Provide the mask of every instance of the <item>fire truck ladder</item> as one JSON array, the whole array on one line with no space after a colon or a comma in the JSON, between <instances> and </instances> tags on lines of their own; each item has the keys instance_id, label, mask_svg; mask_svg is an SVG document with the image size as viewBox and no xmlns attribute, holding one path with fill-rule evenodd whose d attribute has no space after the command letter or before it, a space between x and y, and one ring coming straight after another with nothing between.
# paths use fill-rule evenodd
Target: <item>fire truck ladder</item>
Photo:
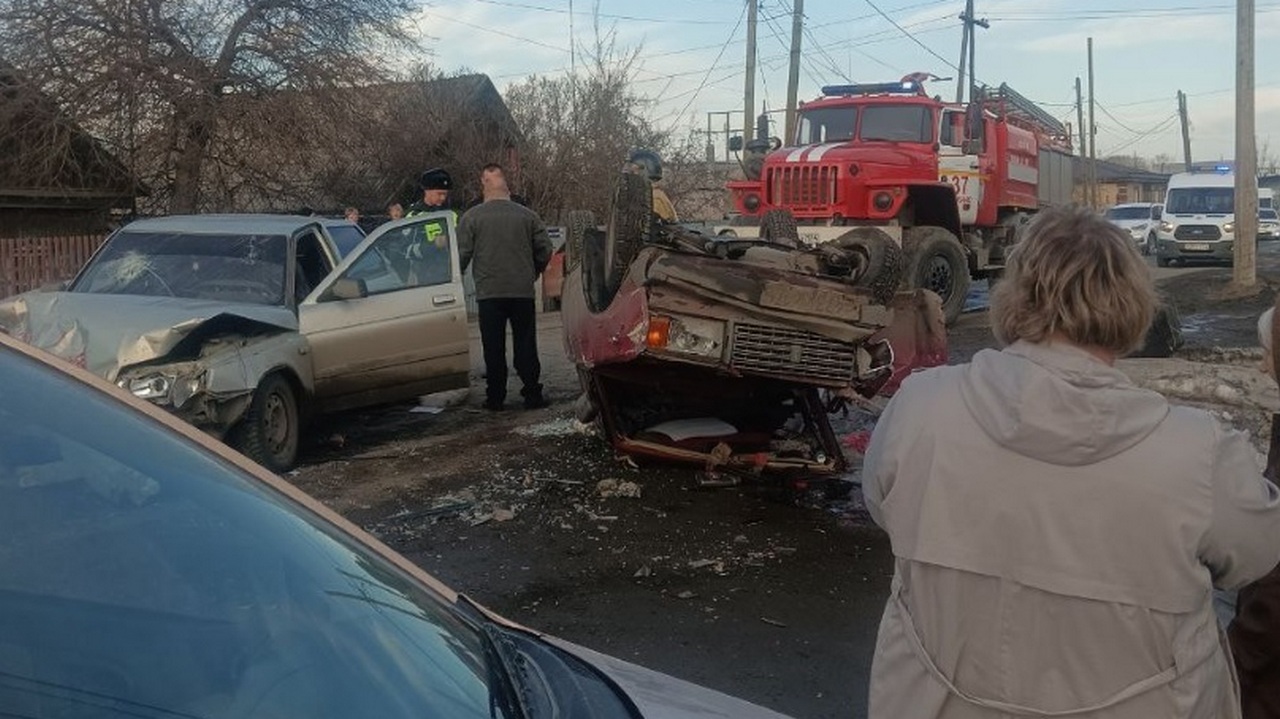
<instances>
[{"instance_id":1,"label":"fire truck ladder","mask_svg":"<svg viewBox=\"0 0 1280 719\"><path fill-rule=\"evenodd\" d=\"M1027 126L1027 129L1047 134L1054 137L1066 137L1067 129L1063 123L1045 111L1033 102L1015 91L1004 82L999 88L997 97L1002 114L1009 118Z\"/></svg>"}]
</instances>

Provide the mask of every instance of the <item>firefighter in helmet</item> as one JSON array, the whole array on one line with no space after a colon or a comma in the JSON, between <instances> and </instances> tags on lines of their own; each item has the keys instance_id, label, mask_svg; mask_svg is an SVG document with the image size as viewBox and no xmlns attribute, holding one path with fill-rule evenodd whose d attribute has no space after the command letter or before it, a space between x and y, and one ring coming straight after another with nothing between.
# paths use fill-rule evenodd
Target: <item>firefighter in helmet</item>
<instances>
[{"instance_id":1,"label":"firefighter in helmet","mask_svg":"<svg viewBox=\"0 0 1280 719\"><path fill-rule=\"evenodd\" d=\"M662 162L658 154L652 151L642 149L633 151L630 155L627 162L627 170L647 177L652 184L653 197L652 201L653 211L664 223L675 223L679 221L674 205L661 185L663 175Z\"/></svg>"}]
</instances>

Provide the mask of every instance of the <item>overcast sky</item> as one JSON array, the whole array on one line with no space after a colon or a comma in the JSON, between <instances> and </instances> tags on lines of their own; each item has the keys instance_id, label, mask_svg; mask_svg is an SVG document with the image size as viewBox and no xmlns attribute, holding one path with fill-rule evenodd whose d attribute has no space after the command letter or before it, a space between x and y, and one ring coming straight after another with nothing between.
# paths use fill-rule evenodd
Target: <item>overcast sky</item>
<instances>
[{"instance_id":1,"label":"overcast sky","mask_svg":"<svg viewBox=\"0 0 1280 719\"><path fill-rule=\"evenodd\" d=\"M1087 82L1086 37L1094 37L1099 154L1182 155L1176 112L1176 91L1188 92L1195 160L1231 158L1234 146L1235 2L1220 0L977 0L977 15L990 19L990 30L979 30L976 62L979 81L995 85L1005 82L1058 117L1075 125L1074 82L1078 75ZM599 0L602 26L615 30L621 47L641 48L637 90L655 101L650 115L664 126L685 129L706 126L708 112L743 108L746 24L743 0ZM962 0L805 0L806 30L800 86L801 100L816 97L822 84L894 80L917 70L953 78L960 50ZM580 63L592 40L592 0L568 0L430 0L419 21L438 68L446 71L467 68L490 75L501 89L532 74L563 74L571 68L571 18ZM1257 132L1260 145L1270 139L1274 155L1280 151L1280 0L1257 0ZM756 105L784 107L792 0L761 0ZM955 82L931 84L929 92L953 98Z\"/></svg>"}]
</instances>

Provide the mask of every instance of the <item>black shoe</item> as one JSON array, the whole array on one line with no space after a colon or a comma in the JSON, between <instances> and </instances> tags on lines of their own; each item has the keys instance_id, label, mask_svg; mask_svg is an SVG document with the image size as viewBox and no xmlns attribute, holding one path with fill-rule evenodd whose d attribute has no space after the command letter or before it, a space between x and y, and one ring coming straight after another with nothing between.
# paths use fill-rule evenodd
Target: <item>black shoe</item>
<instances>
[{"instance_id":1,"label":"black shoe","mask_svg":"<svg viewBox=\"0 0 1280 719\"><path fill-rule=\"evenodd\" d=\"M526 397L524 401L524 408L528 410L542 409L550 406L551 403L544 397L540 393L539 395Z\"/></svg>"},{"instance_id":2,"label":"black shoe","mask_svg":"<svg viewBox=\"0 0 1280 719\"><path fill-rule=\"evenodd\" d=\"M505 403L501 401L487 400L483 404L483 408L489 411L503 411L505 408Z\"/></svg>"}]
</instances>

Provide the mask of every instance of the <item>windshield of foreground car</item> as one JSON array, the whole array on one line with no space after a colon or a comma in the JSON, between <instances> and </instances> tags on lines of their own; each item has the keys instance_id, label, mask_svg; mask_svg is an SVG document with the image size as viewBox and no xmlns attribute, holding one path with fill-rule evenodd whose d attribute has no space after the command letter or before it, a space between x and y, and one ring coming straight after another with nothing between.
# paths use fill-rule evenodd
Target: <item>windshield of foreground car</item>
<instances>
[{"instance_id":1,"label":"windshield of foreground car","mask_svg":"<svg viewBox=\"0 0 1280 719\"><path fill-rule=\"evenodd\" d=\"M76 292L173 297L268 305L283 305L288 241L285 236L152 233L124 231L113 236L70 290Z\"/></svg>"},{"instance_id":2,"label":"windshield of foreground car","mask_svg":"<svg viewBox=\"0 0 1280 719\"><path fill-rule=\"evenodd\" d=\"M0 713L31 717L200 717L204 719L271 717L412 719L511 716L491 708L490 671L478 626L376 555L196 445L53 370L0 347Z\"/></svg>"},{"instance_id":3,"label":"windshield of foreground car","mask_svg":"<svg viewBox=\"0 0 1280 719\"><path fill-rule=\"evenodd\" d=\"M1234 210L1234 189L1227 187L1208 187L1204 188L1184 188L1170 189L1166 199L1165 212L1173 214L1232 214Z\"/></svg>"},{"instance_id":4,"label":"windshield of foreground car","mask_svg":"<svg viewBox=\"0 0 1280 719\"><path fill-rule=\"evenodd\" d=\"M1106 211L1105 215L1106 219L1113 220L1151 220L1152 211L1150 207L1114 207Z\"/></svg>"}]
</instances>

